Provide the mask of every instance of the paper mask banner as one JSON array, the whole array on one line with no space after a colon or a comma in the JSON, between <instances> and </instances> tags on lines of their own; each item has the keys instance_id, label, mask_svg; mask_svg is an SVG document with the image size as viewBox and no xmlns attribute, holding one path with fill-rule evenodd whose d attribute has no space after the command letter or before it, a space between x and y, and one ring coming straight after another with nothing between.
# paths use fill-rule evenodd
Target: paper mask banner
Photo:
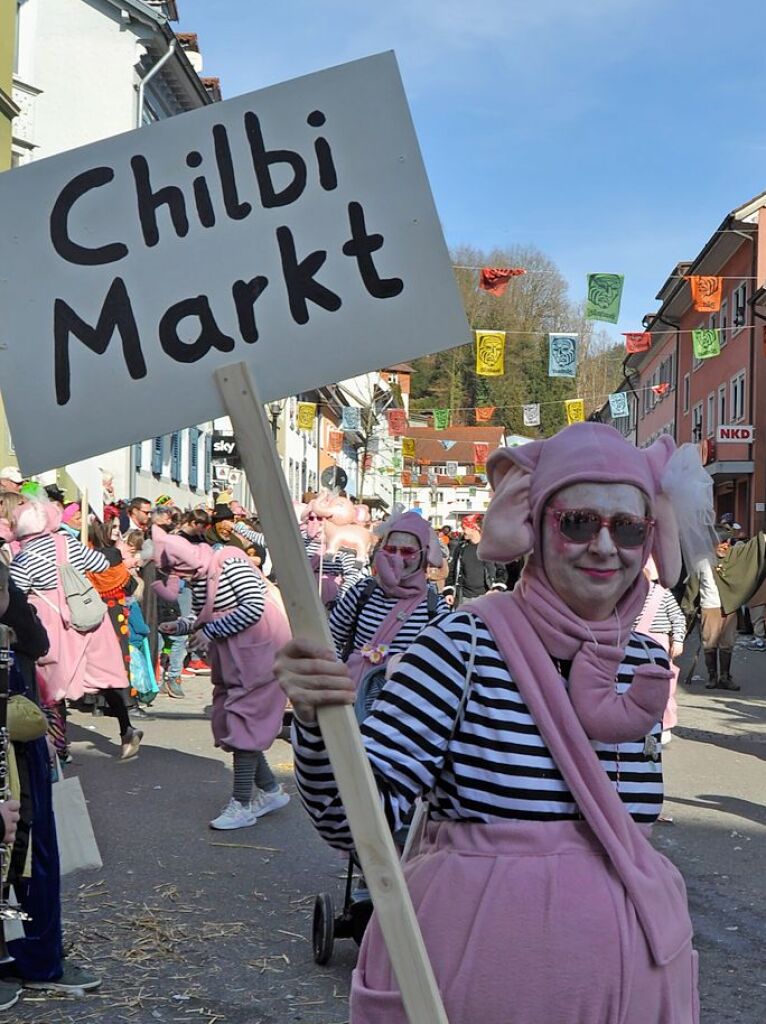
<instances>
[{"instance_id":1,"label":"paper mask banner","mask_svg":"<svg viewBox=\"0 0 766 1024\"><path fill-rule=\"evenodd\" d=\"M461 486L463 483L463 476L455 474L455 481L458 486Z\"/></svg>"},{"instance_id":2,"label":"paper mask banner","mask_svg":"<svg viewBox=\"0 0 766 1024\"><path fill-rule=\"evenodd\" d=\"M361 421L361 409L357 407L345 407L342 411L342 426L343 430L355 431L360 429Z\"/></svg>"},{"instance_id":3,"label":"paper mask banner","mask_svg":"<svg viewBox=\"0 0 766 1024\"><path fill-rule=\"evenodd\" d=\"M402 439L402 456L405 458L410 458L414 459L416 456L416 444L414 438L404 437Z\"/></svg>"},{"instance_id":4,"label":"paper mask banner","mask_svg":"<svg viewBox=\"0 0 766 1024\"><path fill-rule=\"evenodd\" d=\"M579 422L584 422L585 418L584 409L584 399L577 399L565 400L566 415L568 425Z\"/></svg>"},{"instance_id":5,"label":"paper mask banner","mask_svg":"<svg viewBox=\"0 0 766 1024\"><path fill-rule=\"evenodd\" d=\"M514 277L526 274L525 268L494 268L486 267L481 269L479 281L479 288L485 291L496 296L502 296L506 290L511 279Z\"/></svg>"},{"instance_id":6,"label":"paper mask banner","mask_svg":"<svg viewBox=\"0 0 766 1024\"><path fill-rule=\"evenodd\" d=\"M540 426L540 404L528 404L523 406L523 422L524 426Z\"/></svg>"},{"instance_id":7,"label":"paper mask banner","mask_svg":"<svg viewBox=\"0 0 766 1024\"><path fill-rule=\"evenodd\" d=\"M720 355L720 329L700 329L692 331L692 336L694 355L698 360L715 357Z\"/></svg>"},{"instance_id":8,"label":"paper mask banner","mask_svg":"<svg viewBox=\"0 0 766 1024\"><path fill-rule=\"evenodd\" d=\"M342 431L330 430L328 438L328 448L331 453L338 453L342 451L344 440L344 435Z\"/></svg>"},{"instance_id":9,"label":"paper mask banner","mask_svg":"<svg viewBox=\"0 0 766 1024\"><path fill-rule=\"evenodd\" d=\"M484 475L486 472L486 463L475 463L474 466L474 476Z\"/></svg>"},{"instance_id":10,"label":"paper mask banner","mask_svg":"<svg viewBox=\"0 0 766 1024\"><path fill-rule=\"evenodd\" d=\"M380 450L380 436L372 436L367 439L366 450L367 452L377 454Z\"/></svg>"},{"instance_id":11,"label":"paper mask banner","mask_svg":"<svg viewBox=\"0 0 766 1024\"><path fill-rule=\"evenodd\" d=\"M412 483L412 476L411 471L407 470L403 470L401 474L402 487L410 487Z\"/></svg>"},{"instance_id":12,"label":"paper mask banner","mask_svg":"<svg viewBox=\"0 0 766 1024\"><path fill-rule=\"evenodd\" d=\"M455 440L442 440L439 442L443 448L447 451L451 450L457 443Z\"/></svg>"},{"instance_id":13,"label":"paper mask banner","mask_svg":"<svg viewBox=\"0 0 766 1024\"><path fill-rule=\"evenodd\" d=\"M456 477L458 470L458 463L455 461L447 461L446 466L446 475L449 477Z\"/></svg>"},{"instance_id":14,"label":"paper mask banner","mask_svg":"<svg viewBox=\"0 0 766 1024\"><path fill-rule=\"evenodd\" d=\"M549 361L548 376L555 377L575 378L577 369L577 357L578 335L574 334L568 334L550 333L549 338Z\"/></svg>"},{"instance_id":15,"label":"paper mask banner","mask_svg":"<svg viewBox=\"0 0 766 1024\"><path fill-rule=\"evenodd\" d=\"M504 371L504 357L506 332L475 330L476 363L476 374L483 376L502 376Z\"/></svg>"},{"instance_id":16,"label":"paper mask banner","mask_svg":"<svg viewBox=\"0 0 766 1024\"><path fill-rule=\"evenodd\" d=\"M627 393L612 393L608 397L610 412L613 419L625 417L629 416L629 411Z\"/></svg>"},{"instance_id":17,"label":"paper mask banner","mask_svg":"<svg viewBox=\"0 0 766 1024\"><path fill-rule=\"evenodd\" d=\"M409 426L406 412L402 409L392 409L387 412L388 431L390 436L400 436L404 434Z\"/></svg>"},{"instance_id":18,"label":"paper mask banner","mask_svg":"<svg viewBox=\"0 0 766 1024\"><path fill-rule=\"evenodd\" d=\"M690 284L694 310L698 312L718 312L721 306L723 281L721 277L692 275L687 278Z\"/></svg>"},{"instance_id":19,"label":"paper mask banner","mask_svg":"<svg viewBox=\"0 0 766 1024\"><path fill-rule=\"evenodd\" d=\"M485 442L474 442L474 463L486 463L489 455L489 443Z\"/></svg>"},{"instance_id":20,"label":"paper mask banner","mask_svg":"<svg viewBox=\"0 0 766 1024\"><path fill-rule=\"evenodd\" d=\"M652 336L651 332L624 332L626 351L629 353L637 353L647 351L651 348L652 340Z\"/></svg>"},{"instance_id":21,"label":"paper mask banner","mask_svg":"<svg viewBox=\"0 0 766 1024\"><path fill-rule=\"evenodd\" d=\"M661 397L667 394L670 388L670 383L666 382L650 387L650 390L657 396Z\"/></svg>"},{"instance_id":22,"label":"paper mask banner","mask_svg":"<svg viewBox=\"0 0 766 1024\"><path fill-rule=\"evenodd\" d=\"M598 320L613 323L618 323L624 276L616 274L587 274L587 299L585 307L585 319Z\"/></svg>"},{"instance_id":23,"label":"paper mask banner","mask_svg":"<svg viewBox=\"0 0 766 1024\"><path fill-rule=\"evenodd\" d=\"M477 407L475 410L475 419L477 424L490 422L494 414L496 407L492 406L487 406L485 407Z\"/></svg>"},{"instance_id":24,"label":"paper mask banner","mask_svg":"<svg viewBox=\"0 0 766 1024\"><path fill-rule=\"evenodd\" d=\"M313 431L316 417L317 407L316 403L311 403L299 402L297 405L297 430Z\"/></svg>"},{"instance_id":25,"label":"paper mask banner","mask_svg":"<svg viewBox=\"0 0 766 1024\"><path fill-rule=\"evenodd\" d=\"M450 423L450 409L433 409L433 419L434 429L439 430L443 430L448 428Z\"/></svg>"},{"instance_id":26,"label":"paper mask banner","mask_svg":"<svg viewBox=\"0 0 766 1024\"><path fill-rule=\"evenodd\" d=\"M391 460L392 466L395 470L401 468L402 462L402 457L398 454L393 454Z\"/></svg>"}]
</instances>

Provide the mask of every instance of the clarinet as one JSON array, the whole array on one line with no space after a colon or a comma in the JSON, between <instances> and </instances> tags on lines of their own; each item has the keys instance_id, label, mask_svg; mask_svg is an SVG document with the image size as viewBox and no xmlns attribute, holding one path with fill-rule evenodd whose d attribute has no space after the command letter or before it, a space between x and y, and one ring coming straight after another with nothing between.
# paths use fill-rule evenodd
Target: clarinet
<instances>
[{"instance_id":1,"label":"clarinet","mask_svg":"<svg viewBox=\"0 0 766 1024\"><path fill-rule=\"evenodd\" d=\"M9 760L8 704L10 695L10 670L13 659L10 642L10 630L8 626L0 624L0 803L11 799ZM10 848L0 842L0 965L12 962L13 958L9 954L4 932L4 921L9 920L29 920L28 916L11 905L5 898L5 883L6 865L10 857Z\"/></svg>"}]
</instances>

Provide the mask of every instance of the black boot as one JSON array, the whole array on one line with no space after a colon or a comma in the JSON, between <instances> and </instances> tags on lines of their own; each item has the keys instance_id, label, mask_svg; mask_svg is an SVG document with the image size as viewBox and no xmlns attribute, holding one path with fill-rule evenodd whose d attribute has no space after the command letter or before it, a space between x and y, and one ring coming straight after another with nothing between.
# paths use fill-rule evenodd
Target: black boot
<instances>
[{"instance_id":1,"label":"black boot","mask_svg":"<svg viewBox=\"0 0 766 1024\"><path fill-rule=\"evenodd\" d=\"M720 675L719 684L721 688L732 691L740 691L740 685L733 680L730 673L730 669L732 656L732 651L728 650L719 650L720 668Z\"/></svg>"},{"instance_id":2,"label":"black boot","mask_svg":"<svg viewBox=\"0 0 766 1024\"><path fill-rule=\"evenodd\" d=\"M705 685L707 689L713 689L717 688L719 684L718 675L718 651L715 649L705 651L705 662L708 674L708 680Z\"/></svg>"}]
</instances>

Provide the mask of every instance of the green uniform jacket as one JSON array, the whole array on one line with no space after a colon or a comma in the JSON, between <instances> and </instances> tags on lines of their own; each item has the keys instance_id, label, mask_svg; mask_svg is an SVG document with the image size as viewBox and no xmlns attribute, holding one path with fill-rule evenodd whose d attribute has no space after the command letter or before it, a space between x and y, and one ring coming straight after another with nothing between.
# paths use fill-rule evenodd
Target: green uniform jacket
<instances>
[{"instance_id":1,"label":"green uniform jacket","mask_svg":"<svg viewBox=\"0 0 766 1024\"><path fill-rule=\"evenodd\" d=\"M748 602L761 585L766 577L766 533L760 532L749 541L737 544L713 567L723 614L730 614ZM681 604L682 609L687 617L687 622L694 617L699 601L699 576L693 573L689 578Z\"/></svg>"}]
</instances>

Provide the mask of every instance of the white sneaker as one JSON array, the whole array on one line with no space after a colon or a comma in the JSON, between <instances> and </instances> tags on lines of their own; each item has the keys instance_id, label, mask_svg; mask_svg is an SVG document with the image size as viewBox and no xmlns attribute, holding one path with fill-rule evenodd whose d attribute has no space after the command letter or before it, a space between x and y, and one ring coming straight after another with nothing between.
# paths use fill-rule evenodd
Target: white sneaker
<instances>
[{"instance_id":1,"label":"white sneaker","mask_svg":"<svg viewBox=\"0 0 766 1024\"><path fill-rule=\"evenodd\" d=\"M267 792L257 788L255 789L253 801L251 805L253 814L257 818L283 807L289 802L290 798L289 794L281 786L273 792Z\"/></svg>"},{"instance_id":2,"label":"white sneaker","mask_svg":"<svg viewBox=\"0 0 766 1024\"><path fill-rule=\"evenodd\" d=\"M252 804L242 804L231 797L229 803L219 816L209 823L211 828L219 830L229 830L252 826L257 823L257 816L254 812Z\"/></svg>"}]
</instances>

